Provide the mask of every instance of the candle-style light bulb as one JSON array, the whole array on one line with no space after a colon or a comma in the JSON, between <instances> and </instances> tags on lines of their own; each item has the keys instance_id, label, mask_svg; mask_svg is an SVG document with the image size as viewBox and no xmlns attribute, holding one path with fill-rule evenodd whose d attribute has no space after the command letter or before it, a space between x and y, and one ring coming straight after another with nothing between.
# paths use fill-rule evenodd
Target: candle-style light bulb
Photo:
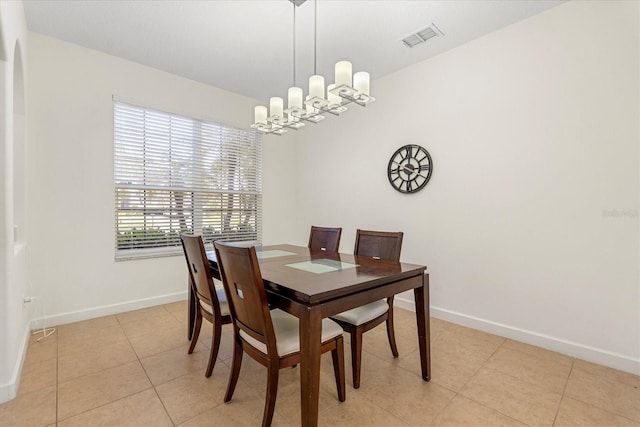
<instances>
[{"instance_id":1,"label":"candle-style light bulb","mask_svg":"<svg viewBox=\"0 0 640 427\"><path fill-rule=\"evenodd\" d=\"M352 66L351 62L347 61L340 61L335 64L335 82L336 86L345 85L351 87L352 83Z\"/></svg>"},{"instance_id":2,"label":"candle-style light bulb","mask_svg":"<svg viewBox=\"0 0 640 427\"><path fill-rule=\"evenodd\" d=\"M290 87L288 90L288 108L302 108L303 92L302 88L296 87Z\"/></svg>"},{"instance_id":3,"label":"candle-style light bulb","mask_svg":"<svg viewBox=\"0 0 640 427\"><path fill-rule=\"evenodd\" d=\"M266 124L267 112L267 107L265 106L256 106L254 110L255 118L255 123L258 124Z\"/></svg>"},{"instance_id":4,"label":"candle-style light bulb","mask_svg":"<svg viewBox=\"0 0 640 427\"><path fill-rule=\"evenodd\" d=\"M311 98L316 98L325 99L324 88L325 83L324 82L324 77L319 75L314 75L309 78L309 93Z\"/></svg>"},{"instance_id":5,"label":"candle-style light bulb","mask_svg":"<svg viewBox=\"0 0 640 427\"><path fill-rule=\"evenodd\" d=\"M270 116L274 118L282 118L283 116L283 99L280 97L271 97L270 100Z\"/></svg>"},{"instance_id":6,"label":"candle-style light bulb","mask_svg":"<svg viewBox=\"0 0 640 427\"><path fill-rule=\"evenodd\" d=\"M368 72L361 71L354 74L353 79L354 85L354 89L361 93L366 95L370 95L370 76Z\"/></svg>"}]
</instances>

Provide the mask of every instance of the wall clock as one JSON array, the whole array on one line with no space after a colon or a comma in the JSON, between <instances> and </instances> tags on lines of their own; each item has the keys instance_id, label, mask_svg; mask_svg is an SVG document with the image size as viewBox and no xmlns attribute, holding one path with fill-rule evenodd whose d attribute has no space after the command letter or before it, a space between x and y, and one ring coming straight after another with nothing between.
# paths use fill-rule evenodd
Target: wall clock
<instances>
[{"instance_id":1,"label":"wall clock","mask_svg":"<svg viewBox=\"0 0 640 427\"><path fill-rule=\"evenodd\" d=\"M425 187L431 176L433 167L431 157L427 150L418 145L410 144L400 148L391 156L388 166L388 179L393 188L402 193L414 193Z\"/></svg>"}]
</instances>

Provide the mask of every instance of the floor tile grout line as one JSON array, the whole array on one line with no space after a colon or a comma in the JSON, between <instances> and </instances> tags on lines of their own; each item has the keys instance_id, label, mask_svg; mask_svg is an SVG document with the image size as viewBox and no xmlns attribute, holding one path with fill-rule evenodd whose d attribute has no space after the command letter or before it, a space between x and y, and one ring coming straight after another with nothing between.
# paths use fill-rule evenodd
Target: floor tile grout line
<instances>
[{"instance_id":1,"label":"floor tile grout line","mask_svg":"<svg viewBox=\"0 0 640 427\"><path fill-rule=\"evenodd\" d=\"M451 399L447 402L447 404L443 406L443 408L435 414L429 422L430 425L434 423L434 422L447 408L451 406L454 400L459 396L461 396L458 392L454 392L454 394Z\"/></svg>"},{"instance_id":2,"label":"floor tile grout line","mask_svg":"<svg viewBox=\"0 0 640 427\"><path fill-rule=\"evenodd\" d=\"M556 424L559 413L560 407L561 407L565 397L565 392L568 385L569 380L571 376L575 362L575 358L572 358L572 362L561 394L561 397L558 403L552 426L555 426Z\"/></svg>"},{"instance_id":3,"label":"floor tile grout line","mask_svg":"<svg viewBox=\"0 0 640 427\"><path fill-rule=\"evenodd\" d=\"M635 420L619 412L612 410L604 405L597 404L593 402L585 400L579 396L568 396L563 393L563 396L581 403L595 408L599 410L615 416L628 420L636 425L640 426L640 419Z\"/></svg>"},{"instance_id":4,"label":"floor tile grout line","mask_svg":"<svg viewBox=\"0 0 640 427\"><path fill-rule=\"evenodd\" d=\"M91 408L85 410L78 413L72 415L66 418L58 421L63 421L71 419L75 417L95 410L109 405L114 403L128 398L135 395L149 390L154 387L151 386L145 389L134 392L125 396L122 396L118 398ZM56 423L57 424L58 420Z\"/></svg>"},{"instance_id":5,"label":"floor tile grout line","mask_svg":"<svg viewBox=\"0 0 640 427\"><path fill-rule=\"evenodd\" d=\"M497 412L514 420L525 425L530 425L525 421L515 417L511 415L506 414L499 410L495 408L488 406L484 403L476 400L469 396L459 393L463 397L468 399L474 402ZM518 380L520 380L534 386L541 388L550 393L554 393L541 386L529 383L514 376L506 373L502 372L490 367L485 368ZM465 384L469 383L471 380L477 376L477 374L484 365L484 363ZM464 387L464 386L460 389L461 393Z\"/></svg>"},{"instance_id":6,"label":"floor tile grout line","mask_svg":"<svg viewBox=\"0 0 640 427\"><path fill-rule=\"evenodd\" d=\"M570 356L565 356L571 358L571 365L569 369L569 373L566 380L562 391L556 391L550 388L546 385L532 382L522 378L516 377L506 372L487 366L488 369L492 369L494 370L518 379L532 385L543 388L547 391L553 393L563 395L567 385L569 377L573 369L573 366L576 359ZM506 350L513 351L520 354L525 354L530 356L540 361L553 364L560 365L560 363L554 361L546 360L531 353L507 347L504 347ZM497 350L485 361L483 365L487 363L493 356L508 340L506 337L505 340ZM547 350L540 347L535 347L540 349Z\"/></svg>"},{"instance_id":7,"label":"floor tile grout line","mask_svg":"<svg viewBox=\"0 0 640 427\"><path fill-rule=\"evenodd\" d=\"M171 416L171 415L166 407L164 402L160 396L155 386L153 386L154 393L155 393L163 408L167 416L174 427L176 426L176 423Z\"/></svg>"},{"instance_id":8,"label":"floor tile grout line","mask_svg":"<svg viewBox=\"0 0 640 427\"><path fill-rule=\"evenodd\" d=\"M601 406L593 403L593 402L586 401L582 399L578 396L566 396L566 390L569 380L568 376L567 382L563 391L562 398L564 402L564 398L571 399L581 403L595 408L617 417L623 418L633 423L639 423L640 420L634 420L625 415L621 414L621 413L610 410L610 408ZM574 364L577 359L574 358L572 365L571 371L569 377L573 371ZM555 426L555 419L554 424Z\"/></svg>"},{"instance_id":9,"label":"floor tile grout line","mask_svg":"<svg viewBox=\"0 0 640 427\"><path fill-rule=\"evenodd\" d=\"M565 396L566 395L562 394L557 406L556 411L552 425L552 426L556 426L557 419L559 414L560 407L561 407L563 402L565 398Z\"/></svg>"},{"instance_id":10,"label":"floor tile grout line","mask_svg":"<svg viewBox=\"0 0 640 427\"><path fill-rule=\"evenodd\" d=\"M517 422L526 425L530 425L525 422L511 415L505 413L500 410L490 406L482 402L478 401L471 397L463 395L459 393L457 394L462 398L466 399L483 407L496 412L508 418Z\"/></svg>"},{"instance_id":11,"label":"floor tile grout line","mask_svg":"<svg viewBox=\"0 0 640 427\"><path fill-rule=\"evenodd\" d=\"M102 407L127 398L139 393L143 392L149 389L149 388L124 396L122 396L116 399L86 410L73 415L64 419L66 420ZM124 363L87 374L76 377L68 380L62 383L73 381L81 378L85 378L96 374L128 364L133 362L133 360ZM63 420L59 420L58 407L58 389L59 385L58 376L58 369L56 369L56 427L59 421L65 421ZM136 356L136 360L140 365L148 379L149 380L150 388L154 388L154 387L149 378L137 354L134 349L134 353ZM130 346L133 347L125 333L125 337ZM56 342L57 353L59 342ZM57 364L59 360L57 356Z\"/></svg>"},{"instance_id":12,"label":"floor tile grout line","mask_svg":"<svg viewBox=\"0 0 640 427\"><path fill-rule=\"evenodd\" d=\"M478 373L487 363L504 344L507 340L505 338L502 343L498 346L496 348L492 353L474 372L461 386L459 389L458 393L460 393L471 380L476 377ZM487 367L487 369L492 369L488 367Z\"/></svg>"},{"instance_id":13,"label":"floor tile grout line","mask_svg":"<svg viewBox=\"0 0 640 427\"><path fill-rule=\"evenodd\" d=\"M531 352L525 351L517 348L503 347L507 350L516 352L520 354L524 354L546 363L562 364L560 362L552 361L539 356ZM523 344L529 345L538 349L540 349L569 358L571 361L571 367L573 367L573 363L576 359L574 357L570 356L540 347L534 346L530 344L525 343ZM505 339L505 343L510 339Z\"/></svg>"},{"instance_id":14,"label":"floor tile grout line","mask_svg":"<svg viewBox=\"0 0 640 427\"><path fill-rule=\"evenodd\" d=\"M176 424L166 407L156 388L156 386L152 381L142 361L137 353L136 352L136 356L150 384L162 406L169 419L174 427L176 426ZM135 354L135 349L134 352Z\"/></svg>"}]
</instances>

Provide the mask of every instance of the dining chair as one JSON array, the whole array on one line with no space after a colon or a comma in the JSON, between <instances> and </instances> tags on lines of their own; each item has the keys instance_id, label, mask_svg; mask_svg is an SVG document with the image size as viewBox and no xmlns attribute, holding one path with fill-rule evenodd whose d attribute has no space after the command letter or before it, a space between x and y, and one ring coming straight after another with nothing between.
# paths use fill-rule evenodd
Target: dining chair
<instances>
[{"instance_id":1,"label":"dining chair","mask_svg":"<svg viewBox=\"0 0 640 427\"><path fill-rule=\"evenodd\" d=\"M232 398L238 380L244 352L267 368L267 387L262 426L271 426L276 401L279 373L280 369L300 363L299 322L297 318L279 309L270 310L268 305L262 277L254 247L241 247L214 241L216 254L229 304L234 330L234 341L232 367L224 401L229 402ZM339 325L329 319L323 319L321 353L331 351L339 402L345 402L345 385L343 331Z\"/></svg>"},{"instance_id":2,"label":"dining chair","mask_svg":"<svg viewBox=\"0 0 640 427\"><path fill-rule=\"evenodd\" d=\"M324 250L330 252L338 252L342 228L335 228L311 226L308 248L312 250Z\"/></svg>"},{"instance_id":3,"label":"dining chair","mask_svg":"<svg viewBox=\"0 0 640 427\"><path fill-rule=\"evenodd\" d=\"M231 323L231 318L223 286L216 288L215 284L216 280L212 276L203 241L201 236L195 235L182 234L181 239L184 252L194 293L197 299L197 309L195 315L195 322L188 354L192 354L197 342L201 328L203 317L213 324L213 330L210 354L205 376L210 377L213 371L220 345L222 325Z\"/></svg>"},{"instance_id":4,"label":"dining chair","mask_svg":"<svg viewBox=\"0 0 640 427\"><path fill-rule=\"evenodd\" d=\"M394 297L392 296L384 300L379 300L341 313L331 317L335 321L342 326L344 330L350 334L351 347L353 387L357 389L360 385L362 342L363 333L372 329L386 321L387 334L393 357L397 359L398 353L395 338L393 320L393 305ZM356 235L354 255L371 257L386 260L399 261L403 236L402 232L367 231L358 229Z\"/></svg>"}]
</instances>

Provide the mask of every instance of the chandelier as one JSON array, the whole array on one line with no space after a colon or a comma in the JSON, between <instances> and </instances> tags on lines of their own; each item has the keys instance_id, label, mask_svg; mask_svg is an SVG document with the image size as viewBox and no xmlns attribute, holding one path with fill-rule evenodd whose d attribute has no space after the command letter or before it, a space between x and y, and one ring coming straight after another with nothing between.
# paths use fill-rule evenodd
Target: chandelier
<instances>
[{"instance_id":1,"label":"chandelier","mask_svg":"<svg viewBox=\"0 0 640 427\"><path fill-rule=\"evenodd\" d=\"M325 87L325 80L323 76L317 74L316 65L317 54L316 49L317 44L316 40L317 0L314 0L314 74L309 79L309 88L308 95L304 97L303 89L295 86L295 9L307 0L289 0L293 5L293 86L288 89L288 104L285 110L283 98L279 97L270 97L269 109L265 106L255 106L255 120L251 127L266 134L282 135L289 129L297 130L307 123L317 123L325 119L324 114L338 115L347 110L346 105L353 103L362 107L376 100L370 94L370 74L364 71L352 73L352 64L348 61L340 61L335 64L335 82Z\"/></svg>"}]
</instances>

